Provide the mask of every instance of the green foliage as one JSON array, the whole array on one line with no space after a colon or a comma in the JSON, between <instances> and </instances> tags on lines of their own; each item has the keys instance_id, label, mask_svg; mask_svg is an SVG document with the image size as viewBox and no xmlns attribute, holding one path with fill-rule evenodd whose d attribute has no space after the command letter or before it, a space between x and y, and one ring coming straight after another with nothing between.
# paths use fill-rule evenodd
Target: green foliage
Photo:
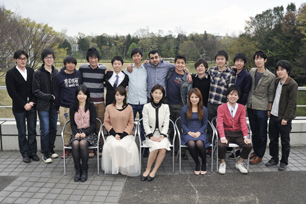
<instances>
[{"instance_id":1,"label":"green foliage","mask_svg":"<svg viewBox=\"0 0 306 204\"><path fill-rule=\"evenodd\" d=\"M64 48L66 51L66 55L72 54L71 53L72 49L71 45L66 38L58 47L59 48Z\"/></svg>"},{"instance_id":2,"label":"green foliage","mask_svg":"<svg viewBox=\"0 0 306 204\"><path fill-rule=\"evenodd\" d=\"M126 56L129 58L130 58L132 50L136 48L138 48L137 44L133 42L133 44L132 42L128 49Z\"/></svg>"},{"instance_id":3,"label":"green foliage","mask_svg":"<svg viewBox=\"0 0 306 204\"><path fill-rule=\"evenodd\" d=\"M186 41L180 44L179 54L184 55L188 61L190 60L194 60L193 61L199 58L199 52L196 46L193 41Z\"/></svg>"}]
</instances>

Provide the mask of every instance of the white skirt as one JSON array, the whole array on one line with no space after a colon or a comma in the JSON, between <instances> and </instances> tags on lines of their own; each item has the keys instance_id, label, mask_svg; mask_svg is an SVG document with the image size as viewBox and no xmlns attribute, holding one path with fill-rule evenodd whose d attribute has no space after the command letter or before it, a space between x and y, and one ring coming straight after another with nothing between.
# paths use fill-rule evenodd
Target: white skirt
<instances>
[{"instance_id":1,"label":"white skirt","mask_svg":"<svg viewBox=\"0 0 306 204\"><path fill-rule=\"evenodd\" d=\"M151 152L158 149L165 149L169 151L171 150L170 147L170 143L168 137L164 137L164 139L162 141L158 142L153 141L147 137L146 136L146 141L145 141L147 146L149 147L149 151ZM154 136L159 138L160 136L160 132L157 130L156 130L153 135Z\"/></svg>"},{"instance_id":2,"label":"white skirt","mask_svg":"<svg viewBox=\"0 0 306 204\"><path fill-rule=\"evenodd\" d=\"M102 158L101 160L102 166L102 170L107 174L118 174L119 172L124 175L131 176L140 176L140 168L139 151L137 146L134 140L134 136L129 135L122 138L124 139L118 140L112 136L108 136L104 145L103 146Z\"/></svg>"}]
</instances>

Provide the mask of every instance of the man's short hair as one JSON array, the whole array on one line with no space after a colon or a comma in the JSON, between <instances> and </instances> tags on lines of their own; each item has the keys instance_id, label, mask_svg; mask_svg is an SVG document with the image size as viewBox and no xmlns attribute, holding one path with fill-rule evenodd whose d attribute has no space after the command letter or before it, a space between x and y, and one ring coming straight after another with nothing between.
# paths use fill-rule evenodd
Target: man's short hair
<instances>
[{"instance_id":1,"label":"man's short hair","mask_svg":"<svg viewBox=\"0 0 306 204\"><path fill-rule=\"evenodd\" d=\"M114 62L115 61L121 61L121 62L123 66L123 58L120 56L117 56L113 57L113 59L111 61L112 66Z\"/></svg>"},{"instance_id":2,"label":"man's short hair","mask_svg":"<svg viewBox=\"0 0 306 204\"><path fill-rule=\"evenodd\" d=\"M241 94L240 87L236 85L233 85L231 86L227 89L227 93L226 96L228 96L232 91L236 91L238 94L239 99Z\"/></svg>"},{"instance_id":3,"label":"man's short hair","mask_svg":"<svg viewBox=\"0 0 306 204\"><path fill-rule=\"evenodd\" d=\"M158 50L151 50L148 54L149 59L150 58L150 54L154 55L154 54L158 53L159 57L160 55L160 54Z\"/></svg>"},{"instance_id":4,"label":"man's short hair","mask_svg":"<svg viewBox=\"0 0 306 204\"><path fill-rule=\"evenodd\" d=\"M285 60L281 60L277 62L275 68L276 72L277 71L279 66L282 67L282 68L287 70L288 74L288 76L291 71L292 67L291 68L291 63L289 61Z\"/></svg>"},{"instance_id":5,"label":"man's short hair","mask_svg":"<svg viewBox=\"0 0 306 204\"><path fill-rule=\"evenodd\" d=\"M44 58L51 54L55 60L55 56L53 50L49 49L44 49L41 54L41 58L43 62L44 60Z\"/></svg>"},{"instance_id":6,"label":"man's short hair","mask_svg":"<svg viewBox=\"0 0 306 204\"><path fill-rule=\"evenodd\" d=\"M259 57L264 58L265 61L267 58L267 56L265 52L261 50L260 50L256 52L255 53L253 56L253 60L255 60L255 57Z\"/></svg>"},{"instance_id":7,"label":"man's short hair","mask_svg":"<svg viewBox=\"0 0 306 204\"><path fill-rule=\"evenodd\" d=\"M194 65L196 69L199 65L203 64L206 69L208 69L208 63L202 58L201 58L197 60Z\"/></svg>"},{"instance_id":8,"label":"man's short hair","mask_svg":"<svg viewBox=\"0 0 306 204\"><path fill-rule=\"evenodd\" d=\"M175 64L178 59L183 59L186 64L186 57L182 55L177 55L174 60Z\"/></svg>"},{"instance_id":9,"label":"man's short hair","mask_svg":"<svg viewBox=\"0 0 306 204\"><path fill-rule=\"evenodd\" d=\"M239 53L237 54L236 54L233 60L234 64L235 62L235 61L239 59L243 60L246 65L247 61L247 58L245 54L243 53Z\"/></svg>"},{"instance_id":10,"label":"man's short hair","mask_svg":"<svg viewBox=\"0 0 306 204\"><path fill-rule=\"evenodd\" d=\"M100 53L99 52L96 48L92 47L91 49L90 47L86 53L86 59L89 63L89 57L97 57L98 58L98 62L99 61L101 57L100 58Z\"/></svg>"},{"instance_id":11,"label":"man's short hair","mask_svg":"<svg viewBox=\"0 0 306 204\"><path fill-rule=\"evenodd\" d=\"M14 54L14 59L18 59L21 55L25 55L28 60L28 55L26 51L22 50L17 50Z\"/></svg>"},{"instance_id":12,"label":"man's short hair","mask_svg":"<svg viewBox=\"0 0 306 204\"><path fill-rule=\"evenodd\" d=\"M143 53L141 49L137 48L134 48L131 52L131 59L133 56L134 55L138 53L143 57Z\"/></svg>"},{"instance_id":13,"label":"man's short hair","mask_svg":"<svg viewBox=\"0 0 306 204\"><path fill-rule=\"evenodd\" d=\"M67 56L67 58L66 56L63 62L65 66L67 63L75 63L73 64L77 65L77 61L75 57L71 56Z\"/></svg>"},{"instance_id":14,"label":"man's short hair","mask_svg":"<svg viewBox=\"0 0 306 204\"><path fill-rule=\"evenodd\" d=\"M228 55L226 51L222 50L220 50L220 52L219 50L215 56L215 61L217 57L220 56L224 56L227 62L228 60Z\"/></svg>"}]
</instances>

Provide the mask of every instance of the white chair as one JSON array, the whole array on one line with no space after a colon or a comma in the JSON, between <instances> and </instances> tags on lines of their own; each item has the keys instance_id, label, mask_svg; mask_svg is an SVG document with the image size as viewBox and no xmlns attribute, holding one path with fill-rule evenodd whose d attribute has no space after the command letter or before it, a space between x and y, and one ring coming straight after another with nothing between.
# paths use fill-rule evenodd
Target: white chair
<instances>
[{"instance_id":1,"label":"white chair","mask_svg":"<svg viewBox=\"0 0 306 204\"><path fill-rule=\"evenodd\" d=\"M216 135L215 129L213 128L211 123L208 120L208 126L209 124L212 128L213 132L212 141L210 146L212 150L211 153L211 174L213 171L213 164L214 158L213 160L214 151L216 150L216 146L218 141ZM177 157L179 157L179 173L181 173L181 148L183 147L188 148L188 146L186 145L180 145L178 155L177 153ZM178 125L177 125L180 120L180 116L179 118L177 118L175 122L175 126L177 130L177 135L179 140L179 144L181 144L181 135L179 130Z\"/></svg>"},{"instance_id":2,"label":"white chair","mask_svg":"<svg viewBox=\"0 0 306 204\"><path fill-rule=\"evenodd\" d=\"M146 144L146 140L142 141L141 140L140 122L144 119L140 118L137 124L136 133L137 136L138 134L139 139L140 148L139 146L140 159L140 169L141 171L142 163L142 158L141 149L144 148L149 148ZM170 119L169 120L172 125L173 125L174 133L172 142L171 144L170 137L170 136L168 137L170 142L170 147L174 148L173 149L173 152L175 152L174 141L175 143L176 135L176 130L174 122ZM173 172L174 174L174 153L172 157Z\"/></svg>"},{"instance_id":3,"label":"white chair","mask_svg":"<svg viewBox=\"0 0 306 204\"><path fill-rule=\"evenodd\" d=\"M213 118L211 124L212 122L213 128L214 128L217 135L217 140L219 139L218 132L216 127L217 126L213 125L217 123L217 117L215 117ZM239 147L240 146L234 143L229 143L228 147L233 148L234 148L234 149ZM216 169L218 173L218 160L219 162L218 157L218 141L217 143L217 150L216 165ZM252 142L252 137L251 139L252 134L251 130L248 124L248 133L251 140ZM250 154L249 154L247 162L247 171L249 172ZM235 160L236 163L237 161L237 159L235 149L233 152Z\"/></svg>"},{"instance_id":4,"label":"white chair","mask_svg":"<svg viewBox=\"0 0 306 204\"><path fill-rule=\"evenodd\" d=\"M99 144L100 136L102 131L101 131L103 126L102 122L97 118L96 119L100 124L99 132L97 136L98 137L97 144L96 146L89 146L88 149L96 149L97 163L97 175L99 175ZM61 130L61 135L63 146L63 155L65 155L65 150L67 149L71 150L72 148L72 146L65 146L64 135L64 131L66 127L66 125L69 125L70 121L69 119L64 125L62 131ZM63 157L64 163L64 174L66 177L66 160L65 156Z\"/></svg>"}]
</instances>

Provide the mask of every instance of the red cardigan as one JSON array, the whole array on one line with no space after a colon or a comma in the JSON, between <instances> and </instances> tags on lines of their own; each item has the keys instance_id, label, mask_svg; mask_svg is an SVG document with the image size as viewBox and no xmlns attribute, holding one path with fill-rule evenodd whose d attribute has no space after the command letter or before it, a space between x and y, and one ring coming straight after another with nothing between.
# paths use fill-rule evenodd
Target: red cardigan
<instances>
[{"instance_id":1,"label":"red cardigan","mask_svg":"<svg viewBox=\"0 0 306 204\"><path fill-rule=\"evenodd\" d=\"M233 119L231 115L226 102L218 107L217 114L217 129L219 133L220 139L224 137L225 137L225 135L224 131L242 131L243 135L246 136L248 135L248 129L246 121L246 113L245 106L238 104L238 107L235 115Z\"/></svg>"}]
</instances>

